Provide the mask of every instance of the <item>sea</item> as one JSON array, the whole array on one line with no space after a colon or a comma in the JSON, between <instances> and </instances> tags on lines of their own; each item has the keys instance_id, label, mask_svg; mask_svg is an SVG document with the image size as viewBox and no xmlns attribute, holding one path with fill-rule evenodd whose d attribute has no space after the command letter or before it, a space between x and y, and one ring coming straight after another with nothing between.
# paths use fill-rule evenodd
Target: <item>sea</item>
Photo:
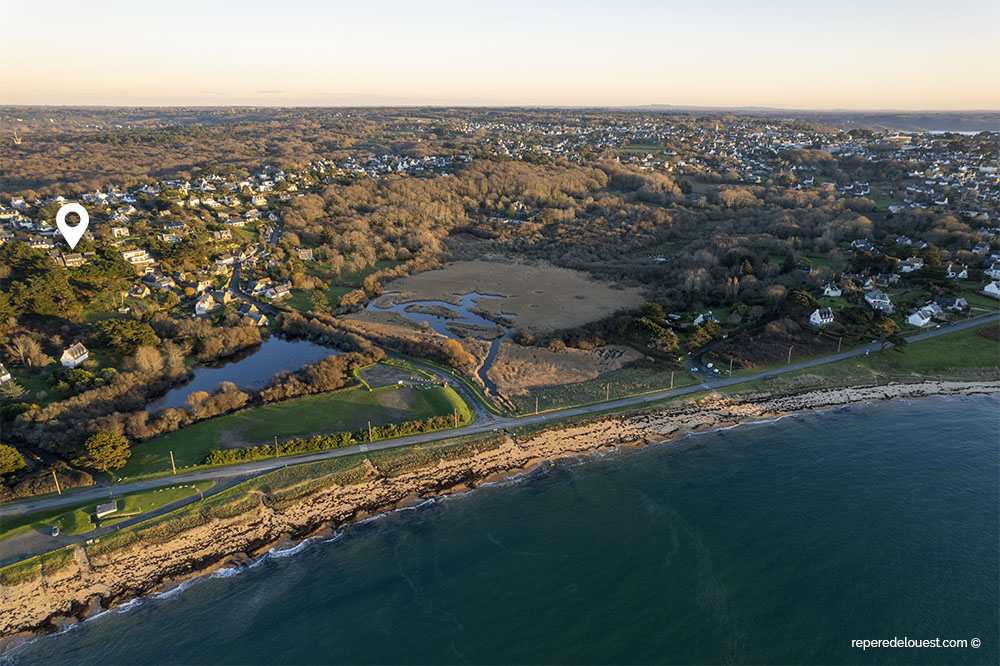
<instances>
[{"instance_id":1,"label":"sea","mask_svg":"<svg viewBox=\"0 0 1000 666\"><path fill-rule=\"evenodd\" d=\"M279 552L272 551L248 565L195 578L176 590L128 603L63 631L8 650L1 660L9 664L470 664L996 664L1000 660L1000 398L950 397L858 405L703 433L644 449L553 464L520 478L391 513ZM896 646L863 647L856 641L895 640ZM919 648L913 641L936 640L961 642Z\"/></svg>"}]
</instances>

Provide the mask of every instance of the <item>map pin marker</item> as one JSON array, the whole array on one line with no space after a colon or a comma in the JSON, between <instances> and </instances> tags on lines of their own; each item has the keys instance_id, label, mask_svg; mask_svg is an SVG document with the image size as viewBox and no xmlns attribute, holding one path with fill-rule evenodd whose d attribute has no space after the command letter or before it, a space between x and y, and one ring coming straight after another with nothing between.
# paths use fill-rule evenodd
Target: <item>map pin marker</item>
<instances>
[{"instance_id":1,"label":"map pin marker","mask_svg":"<svg viewBox=\"0 0 1000 666\"><path fill-rule=\"evenodd\" d=\"M64 204L59 210L56 216L56 224L63 237L69 245L71 250L76 247L86 230L89 223L89 216L85 208L81 205L77 203L71 203L69 204ZM72 212L75 213L80 217L80 223L74 227L67 224L66 219L67 214Z\"/></svg>"}]
</instances>

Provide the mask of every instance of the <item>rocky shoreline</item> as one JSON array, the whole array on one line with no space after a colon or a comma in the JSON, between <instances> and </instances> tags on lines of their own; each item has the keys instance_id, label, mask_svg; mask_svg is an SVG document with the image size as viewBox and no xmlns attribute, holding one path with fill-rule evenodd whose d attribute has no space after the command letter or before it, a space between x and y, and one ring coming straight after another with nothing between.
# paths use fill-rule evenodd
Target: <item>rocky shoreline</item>
<instances>
[{"instance_id":1,"label":"rocky shoreline","mask_svg":"<svg viewBox=\"0 0 1000 666\"><path fill-rule=\"evenodd\" d=\"M328 534L344 525L428 498L462 491L528 471L544 462L659 442L689 433L842 405L900 398L919 398L932 396L1000 394L1000 382L927 382L813 391L794 395L757 394L730 398L717 396L646 414L610 417L585 423L565 425L502 442L499 446L465 458L441 461L391 477L373 474L358 484L323 488L278 511L262 504L252 512L193 527L160 544L142 543L90 559L82 546L75 549L73 561L54 572L29 581L2 587L4 602L0 608L0 647L6 647L38 634L51 633L69 624L134 598L173 587L187 579L223 567L239 567L277 544L295 542L312 536Z\"/></svg>"}]
</instances>

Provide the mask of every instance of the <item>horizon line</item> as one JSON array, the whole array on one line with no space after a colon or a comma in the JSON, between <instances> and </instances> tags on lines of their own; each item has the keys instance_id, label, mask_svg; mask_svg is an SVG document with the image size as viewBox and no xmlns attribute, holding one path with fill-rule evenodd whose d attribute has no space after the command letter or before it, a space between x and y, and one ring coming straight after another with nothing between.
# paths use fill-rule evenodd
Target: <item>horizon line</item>
<instances>
[{"instance_id":1,"label":"horizon line","mask_svg":"<svg viewBox=\"0 0 1000 666\"><path fill-rule=\"evenodd\" d=\"M404 103L398 104L348 104L338 103L317 105L303 104L279 104L275 103L257 104L236 104L0 104L0 108L110 109L133 108L168 109L190 108L219 109L223 108L238 109L268 108L283 109L367 108L458 109L535 109L540 110L595 109L649 111L655 110L736 111L773 111L827 113L931 113L935 114L966 113L1000 114L1000 109L973 108L969 109L893 108L807 107L792 107L749 105L685 105L653 103L628 105L595 105L483 104Z\"/></svg>"}]
</instances>

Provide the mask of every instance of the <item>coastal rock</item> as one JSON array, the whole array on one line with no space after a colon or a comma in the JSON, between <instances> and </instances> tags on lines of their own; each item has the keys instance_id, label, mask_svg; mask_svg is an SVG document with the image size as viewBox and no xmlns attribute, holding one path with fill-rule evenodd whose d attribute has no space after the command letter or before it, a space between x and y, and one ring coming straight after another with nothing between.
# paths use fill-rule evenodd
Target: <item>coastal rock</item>
<instances>
[{"instance_id":1,"label":"coastal rock","mask_svg":"<svg viewBox=\"0 0 1000 666\"><path fill-rule=\"evenodd\" d=\"M0 637L10 637L23 632L43 633L56 631L67 618L83 619L102 604L105 609L218 567L240 567L278 542L291 543L318 533L327 534L359 518L377 515L395 507L509 477L558 458L591 455L609 448L649 444L690 432L848 404L901 397L914 398L936 395L998 394L1000 382L927 382L923 383L821 390L795 395L760 394L736 397L712 396L694 404L683 404L633 416L614 417L578 424L553 424L553 428L521 437L518 441L508 438L498 446L464 458L438 460L393 476L370 474L355 484L324 487L276 511L261 501L255 509L234 517L214 519L179 533L161 543L145 541L105 554L88 557L83 547L77 547L70 562L54 572L2 588L4 602L0 607Z\"/></svg>"}]
</instances>

